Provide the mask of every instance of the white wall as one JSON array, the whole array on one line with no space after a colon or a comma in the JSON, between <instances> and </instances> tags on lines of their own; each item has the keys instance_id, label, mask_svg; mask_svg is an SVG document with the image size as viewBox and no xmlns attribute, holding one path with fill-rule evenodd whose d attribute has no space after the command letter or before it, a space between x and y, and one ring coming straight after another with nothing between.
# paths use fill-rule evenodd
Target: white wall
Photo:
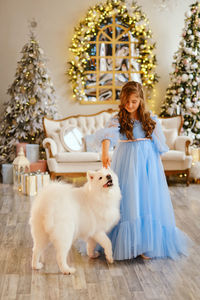
<instances>
[{"instance_id":1,"label":"white wall","mask_svg":"<svg viewBox=\"0 0 200 300\"><path fill-rule=\"evenodd\" d=\"M27 21L35 17L38 23L37 36L48 60L47 64L55 87L58 100L58 106L61 116L67 116L71 114L84 113L91 113L112 107L112 105L82 105L72 100L71 86L68 82L65 74L66 68L66 63L69 57L69 47L74 28L85 14L88 8L102 1L94 0L0 0L0 112L4 111L3 104L9 97L6 93L8 86L13 82L17 64L21 57L21 50L24 44L28 41L29 33ZM184 13L189 9L189 5L195 1L187 0L169 0L169 2L177 2L177 6L168 11L159 12L155 7L153 3L159 0L138 0L137 3L142 6L142 10L148 17L153 34L154 39L157 45L156 53L158 62L157 73L161 77L156 87L156 101L157 111L159 111L160 103L164 97L169 81L169 74L174 52L177 50L184 22Z\"/></svg>"}]
</instances>

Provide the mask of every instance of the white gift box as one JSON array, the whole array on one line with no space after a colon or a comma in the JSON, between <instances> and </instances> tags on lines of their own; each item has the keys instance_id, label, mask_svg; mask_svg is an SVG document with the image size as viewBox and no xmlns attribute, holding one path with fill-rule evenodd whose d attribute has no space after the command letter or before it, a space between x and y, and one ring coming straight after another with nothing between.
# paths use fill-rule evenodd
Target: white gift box
<instances>
[{"instance_id":1,"label":"white gift box","mask_svg":"<svg viewBox=\"0 0 200 300\"><path fill-rule=\"evenodd\" d=\"M200 148L196 147L191 147L191 153L193 161L193 162L197 162L200 161Z\"/></svg>"},{"instance_id":2,"label":"white gift box","mask_svg":"<svg viewBox=\"0 0 200 300\"><path fill-rule=\"evenodd\" d=\"M41 188L45 186L49 183L50 179L50 177L48 173L42 173L38 172L36 173L25 173L21 175L21 189L22 193L30 196L34 196L38 193Z\"/></svg>"},{"instance_id":3,"label":"white gift box","mask_svg":"<svg viewBox=\"0 0 200 300\"><path fill-rule=\"evenodd\" d=\"M48 172L44 172L46 173L43 173L42 180L43 187L47 185L48 184L50 180L50 176Z\"/></svg>"},{"instance_id":4,"label":"white gift box","mask_svg":"<svg viewBox=\"0 0 200 300\"><path fill-rule=\"evenodd\" d=\"M33 175L31 174L27 176L27 192L26 194L30 196L33 196L37 194L36 185L36 179L37 181L36 175Z\"/></svg>"},{"instance_id":5,"label":"white gift box","mask_svg":"<svg viewBox=\"0 0 200 300\"><path fill-rule=\"evenodd\" d=\"M193 162L190 170L190 177L197 180L198 179L200 179L200 162Z\"/></svg>"},{"instance_id":6,"label":"white gift box","mask_svg":"<svg viewBox=\"0 0 200 300\"><path fill-rule=\"evenodd\" d=\"M41 191L42 185L43 187L42 176L44 175L40 174L37 174L36 177L36 190L38 193L40 189Z\"/></svg>"}]
</instances>

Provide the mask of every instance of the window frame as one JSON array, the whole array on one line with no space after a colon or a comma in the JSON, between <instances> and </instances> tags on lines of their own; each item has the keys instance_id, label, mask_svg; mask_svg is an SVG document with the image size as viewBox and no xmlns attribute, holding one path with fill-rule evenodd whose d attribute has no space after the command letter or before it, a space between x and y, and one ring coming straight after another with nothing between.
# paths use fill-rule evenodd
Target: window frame
<instances>
[{"instance_id":1,"label":"window frame","mask_svg":"<svg viewBox=\"0 0 200 300\"><path fill-rule=\"evenodd\" d=\"M131 41L130 36L136 38L130 30L135 26L131 25L127 27L126 24L116 22L116 15L112 15L112 23L110 23L100 27L96 36L96 41L88 41L88 44L96 44L96 55L92 55L88 60L90 63L91 59L96 59L96 71L88 70L84 71L84 75L91 74L96 74L96 84L92 85L92 89L96 88L96 101L92 101L88 99L86 89L89 90L91 89L87 87L87 83L85 83L85 91L87 100L81 100L80 102L83 104L119 104L119 99L115 99L116 97L116 90L120 91L123 85L116 85L115 74L128 74L129 76L127 81L131 80L131 74L142 74L142 71L132 71L130 67L132 58L136 60L139 66L141 65L137 60L140 60L140 55L136 56L130 56L131 48L131 44L135 44L135 49L139 50L139 46L137 49L137 45L139 45L139 42L135 42ZM112 58L114 68L110 71L100 71L99 64L101 58L106 59ZM99 56L99 45L104 44L112 44L112 56ZM120 70L120 71L115 70L116 62L117 59L125 59L129 60L129 70L125 71ZM129 49L129 56L116 56L116 46L121 44L127 44ZM100 74L112 74L112 85L99 85L99 80ZM107 88L112 90L112 98L107 100L98 100L100 95L99 91L103 88ZM110 27L112 27L112 38L105 33L105 30ZM128 33L128 41L119 41L124 34ZM116 38L116 27L122 28L123 31ZM108 39L105 41L100 41L99 38L102 33ZM141 75L141 81L142 77Z\"/></svg>"}]
</instances>

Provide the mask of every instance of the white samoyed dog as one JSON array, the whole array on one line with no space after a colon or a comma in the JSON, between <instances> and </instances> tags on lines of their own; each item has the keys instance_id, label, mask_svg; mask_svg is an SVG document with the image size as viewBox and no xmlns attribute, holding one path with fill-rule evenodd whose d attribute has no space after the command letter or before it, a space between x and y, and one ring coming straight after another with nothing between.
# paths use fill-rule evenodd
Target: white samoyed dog
<instances>
[{"instance_id":1,"label":"white samoyed dog","mask_svg":"<svg viewBox=\"0 0 200 300\"><path fill-rule=\"evenodd\" d=\"M87 176L87 183L81 187L74 187L69 184L56 182L52 182L40 192L34 201L31 210L31 216L29 222L31 226L31 232L33 239L32 269L40 269L44 266L40 261L40 257L50 241L55 246L57 262L62 273L69 274L76 272L74 268L69 266L67 262L68 253L73 243L77 238L81 238L87 242L87 253L89 257L94 258L98 257L99 253L94 250L97 242L104 248L106 258L109 263L113 263L112 250L112 245L110 240L106 234L113 226L117 224L120 218L120 201L121 195L117 177L112 170L103 168L98 171L88 171Z\"/></svg>"}]
</instances>

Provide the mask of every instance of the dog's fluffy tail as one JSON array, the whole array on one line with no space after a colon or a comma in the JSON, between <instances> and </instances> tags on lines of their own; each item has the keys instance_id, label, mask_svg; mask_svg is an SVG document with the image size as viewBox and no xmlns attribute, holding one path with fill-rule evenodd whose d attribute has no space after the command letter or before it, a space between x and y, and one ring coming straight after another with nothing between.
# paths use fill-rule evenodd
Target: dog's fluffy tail
<instances>
[{"instance_id":1,"label":"dog's fluffy tail","mask_svg":"<svg viewBox=\"0 0 200 300\"><path fill-rule=\"evenodd\" d=\"M47 189L46 188L40 192L34 200L31 209L31 213L30 217L29 224L32 225L38 220L38 216L40 215L40 220L43 220L42 224L48 231L52 229L54 225L53 214L53 206L51 205L47 205L47 203L45 203L49 200L46 194Z\"/></svg>"}]
</instances>

